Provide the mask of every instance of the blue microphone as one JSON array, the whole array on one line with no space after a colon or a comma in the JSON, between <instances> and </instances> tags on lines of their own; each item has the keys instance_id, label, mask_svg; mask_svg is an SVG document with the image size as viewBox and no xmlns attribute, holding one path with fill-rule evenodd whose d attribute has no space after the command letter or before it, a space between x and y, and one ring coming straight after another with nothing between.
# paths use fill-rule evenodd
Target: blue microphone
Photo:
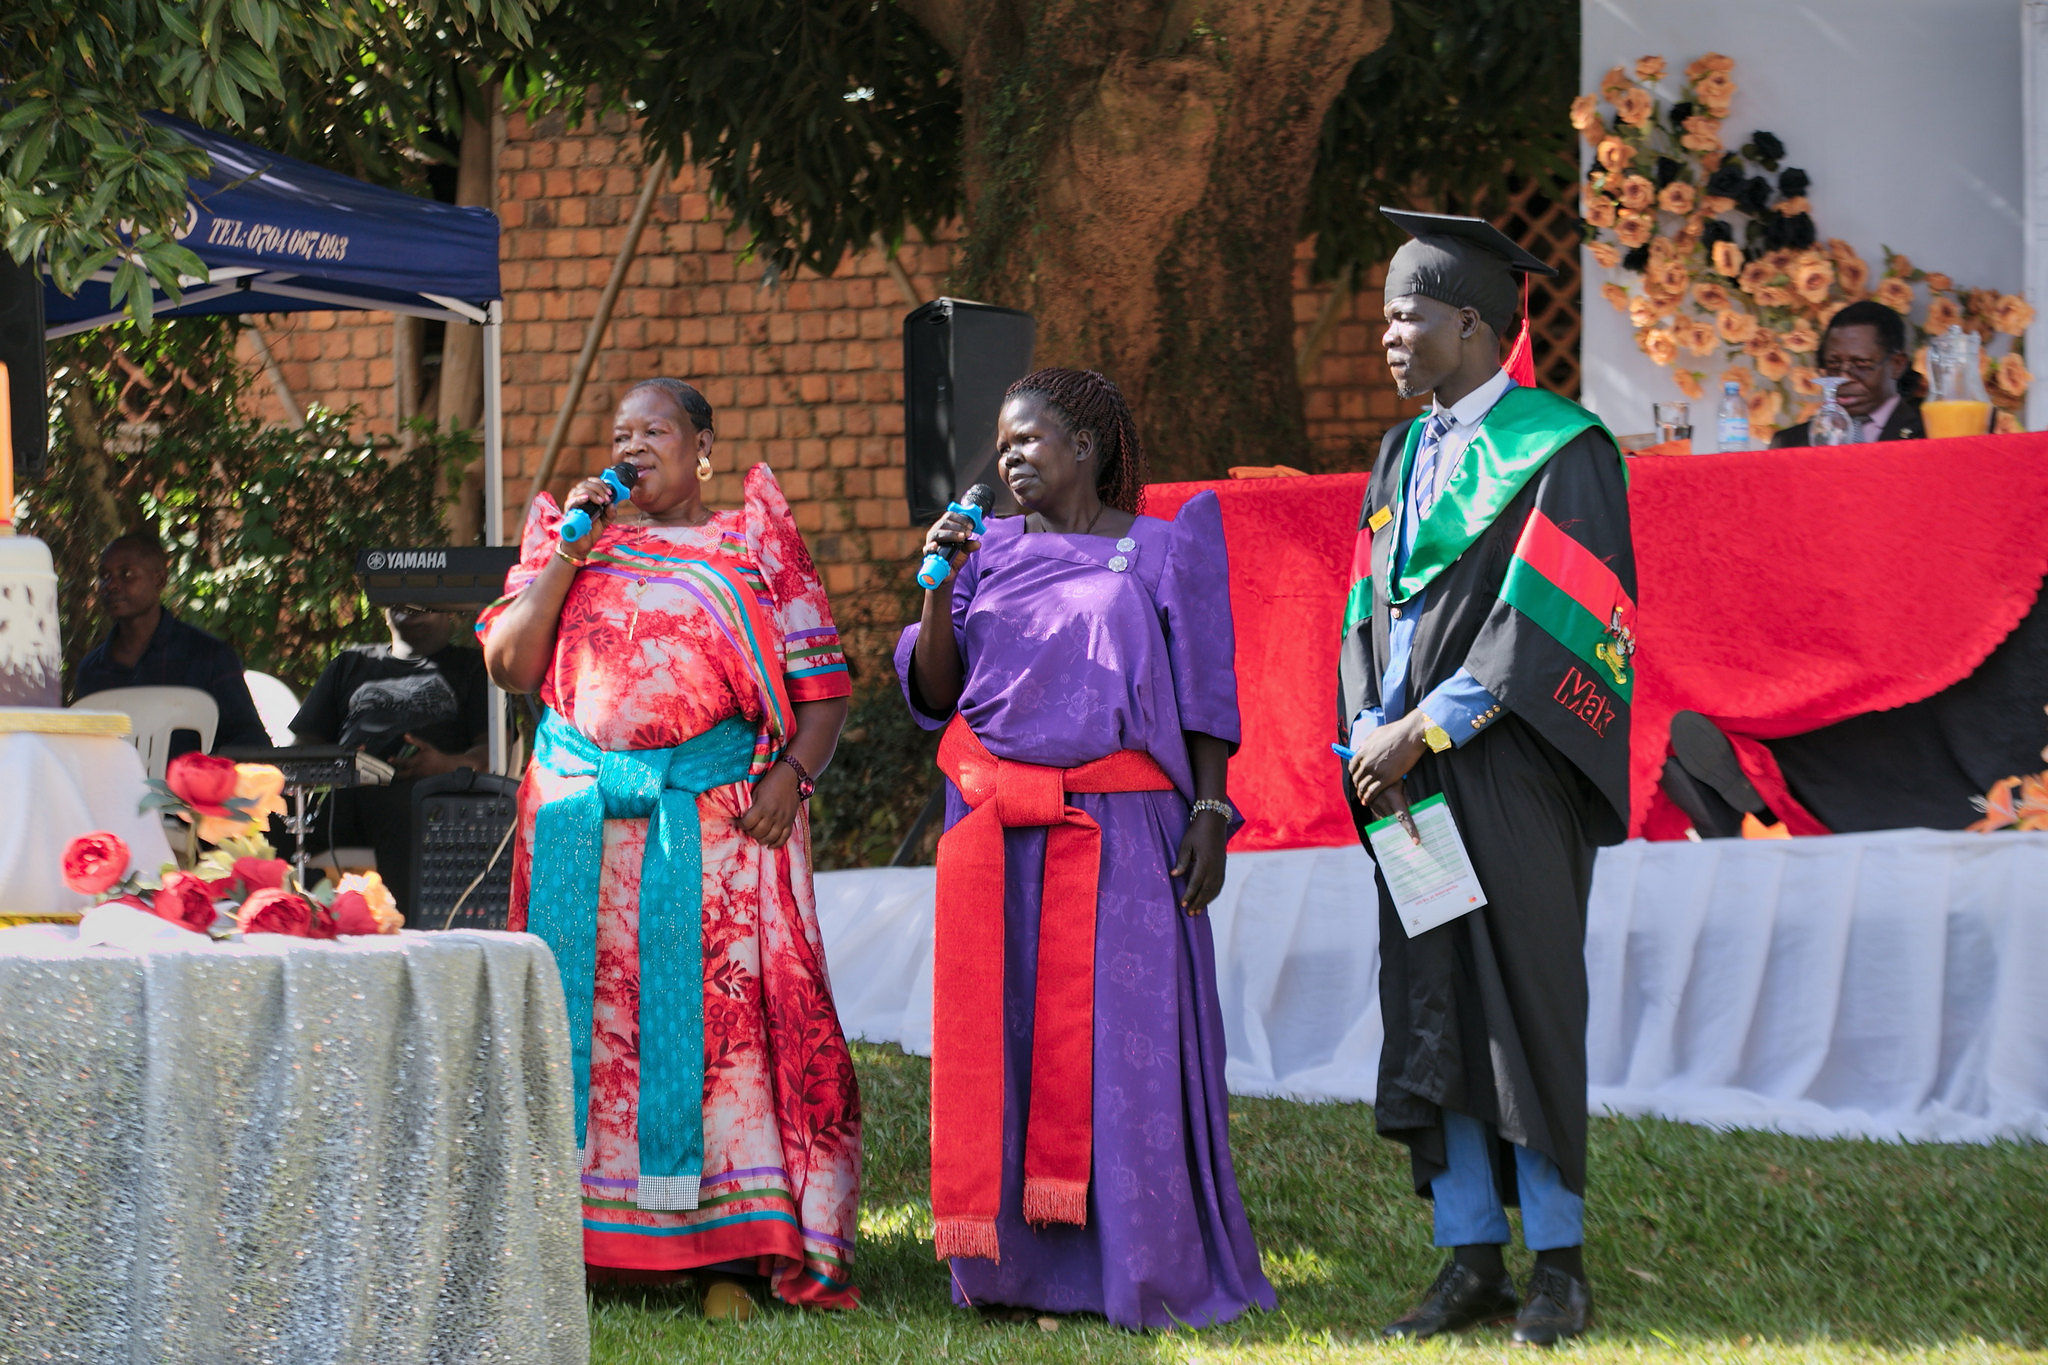
<instances>
[{"instance_id":1,"label":"blue microphone","mask_svg":"<svg viewBox=\"0 0 2048 1365\"><path fill-rule=\"evenodd\" d=\"M969 488L961 500L949 504L948 511L966 517L972 524L977 539L986 533L985 514L994 501L994 492L987 484L976 484ZM916 577L919 585L929 590L940 587L953 573L956 560L965 557L962 552L956 551L950 555L934 553L926 555Z\"/></svg>"},{"instance_id":2,"label":"blue microphone","mask_svg":"<svg viewBox=\"0 0 2048 1365\"><path fill-rule=\"evenodd\" d=\"M601 477L613 492L613 504L631 499L632 490L640 478L640 469L628 461L622 461L603 472ZM558 526L558 536L565 542L579 540L588 535L592 526L592 517L587 509L579 505L569 511Z\"/></svg>"}]
</instances>

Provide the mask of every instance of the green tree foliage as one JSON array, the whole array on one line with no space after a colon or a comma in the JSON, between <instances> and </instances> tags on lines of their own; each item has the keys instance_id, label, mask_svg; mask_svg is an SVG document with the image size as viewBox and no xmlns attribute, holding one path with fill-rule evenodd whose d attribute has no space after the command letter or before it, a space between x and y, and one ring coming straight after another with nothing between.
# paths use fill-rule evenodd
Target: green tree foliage
<instances>
[{"instance_id":1,"label":"green tree foliage","mask_svg":"<svg viewBox=\"0 0 2048 1365\"><path fill-rule=\"evenodd\" d=\"M248 667L277 675L304 691L339 647L387 638L380 615L369 607L354 574L356 549L377 545L439 543L444 533L435 480L442 464L475 457L473 437L421 428L404 459L392 441L373 441L351 433L352 412L312 411L303 430L266 425L251 417L245 398L248 378L232 361L232 322L205 318L172 320L144 334L134 323L64 340L52 345L53 455L47 477L21 494L22 528L49 543L58 568L67 669L105 633L91 603L98 553L116 534L152 530L172 554L169 605L185 618L236 645ZM123 401L146 414L138 422L124 417Z\"/></svg>"},{"instance_id":2,"label":"green tree foliage","mask_svg":"<svg viewBox=\"0 0 2048 1365\"><path fill-rule=\"evenodd\" d=\"M1536 179L1555 196L1568 193L1578 173L1567 109L1577 90L1579 0L1394 0L1394 28L1384 46L1361 61L1326 118L1304 231L1316 239L1316 273L1322 278L1387 259L1406 236L1376 213L1377 205L1432 206L1448 211L1504 202L1511 175Z\"/></svg>"},{"instance_id":3,"label":"green tree foliage","mask_svg":"<svg viewBox=\"0 0 2048 1365\"><path fill-rule=\"evenodd\" d=\"M8 36L0 83L0 232L16 261L41 258L67 294L98 271L112 268L112 299L145 321L152 311L151 283L176 298L182 278L204 277L204 266L178 239L186 217L187 178L206 171L206 158L175 132L145 120L145 112L162 108L211 126L242 130L266 121L278 150L328 149L329 157L394 172L392 142L416 151L414 133L446 97L450 80L419 82L416 54L438 43L475 54L515 50L530 38L530 20L548 0L0 0L0 31Z\"/></svg>"}]
</instances>

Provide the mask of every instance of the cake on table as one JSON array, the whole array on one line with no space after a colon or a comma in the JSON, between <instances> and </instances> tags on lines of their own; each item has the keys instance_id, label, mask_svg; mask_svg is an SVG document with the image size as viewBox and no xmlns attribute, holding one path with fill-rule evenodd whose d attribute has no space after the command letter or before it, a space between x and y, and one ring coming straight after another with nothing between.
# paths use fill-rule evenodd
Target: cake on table
<instances>
[{"instance_id":1,"label":"cake on table","mask_svg":"<svg viewBox=\"0 0 2048 1365\"><path fill-rule=\"evenodd\" d=\"M58 581L47 544L33 537L0 535L0 707L59 707L62 660L58 620Z\"/></svg>"}]
</instances>

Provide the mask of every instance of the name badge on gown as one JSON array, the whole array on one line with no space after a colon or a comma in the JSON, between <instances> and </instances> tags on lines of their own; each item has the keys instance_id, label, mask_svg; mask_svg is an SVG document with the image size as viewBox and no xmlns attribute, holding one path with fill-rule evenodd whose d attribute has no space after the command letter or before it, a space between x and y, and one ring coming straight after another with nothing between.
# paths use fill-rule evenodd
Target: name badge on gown
<instances>
[{"instance_id":1,"label":"name badge on gown","mask_svg":"<svg viewBox=\"0 0 2048 1365\"><path fill-rule=\"evenodd\" d=\"M1368 824L1366 831L1382 879L1387 886L1404 929L1411 938L1484 906L1487 901L1444 796L1438 793L1414 804L1409 810L1421 842L1412 840L1394 815Z\"/></svg>"}]
</instances>

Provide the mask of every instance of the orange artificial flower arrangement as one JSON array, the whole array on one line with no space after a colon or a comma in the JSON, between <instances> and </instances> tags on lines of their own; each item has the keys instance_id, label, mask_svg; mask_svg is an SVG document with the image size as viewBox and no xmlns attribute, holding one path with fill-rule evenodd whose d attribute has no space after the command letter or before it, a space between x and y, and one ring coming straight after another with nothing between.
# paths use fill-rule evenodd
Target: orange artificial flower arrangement
<instances>
[{"instance_id":1,"label":"orange artificial flower arrangement","mask_svg":"<svg viewBox=\"0 0 2048 1365\"><path fill-rule=\"evenodd\" d=\"M1678 392L1696 401L1709 392L1709 372L1679 367L1683 355L1704 359L1717 348L1733 366L1722 378L1739 377L1755 440L1768 441L1782 416L1804 421L1820 404L1815 378L1819 338L1829 319L1846 304L1870 297L1902 314L1920 372L1925 373L1925 339L1957 323L1981 337L1986 389L1998 411L1997 430L2014 430L2031 377L2020 340L2034 314L2021 296L1960 289L1947 274L1925 272L1886 248L1880 275L1845 241L1817 237L1806 171L1783 164L1787 150L1773 134L1757 130L1735 147L1726 127L1738 89L1733 59L1709 52L1685 66L1676 101L1665 102L1656 90L1669 68L1656 54L1606 72L1597 94L1582 94L1571 104L1570 123L1596 152L1581 190L1582 234L1597 267L1612 276L1601 284L1601 296L1629 317L1639 348L1659 366L1671 367Z\"/></svg>"},{"instance_id":2,"label":"orange artificial flower arrangement","mask_svg":"<svg viewBox=\"0 0 2048 1365\"><path fill-rule=\"evenodd\" d=\"M1972 832L1991 832L2007 829L2026 831L2048 831L2048 770L2028 776L2003 778L1983 797L1971 798L1983 817L1965 827ZM2040 755L2048 762L2048 747Z\"/></svg>"}]
</instances>

